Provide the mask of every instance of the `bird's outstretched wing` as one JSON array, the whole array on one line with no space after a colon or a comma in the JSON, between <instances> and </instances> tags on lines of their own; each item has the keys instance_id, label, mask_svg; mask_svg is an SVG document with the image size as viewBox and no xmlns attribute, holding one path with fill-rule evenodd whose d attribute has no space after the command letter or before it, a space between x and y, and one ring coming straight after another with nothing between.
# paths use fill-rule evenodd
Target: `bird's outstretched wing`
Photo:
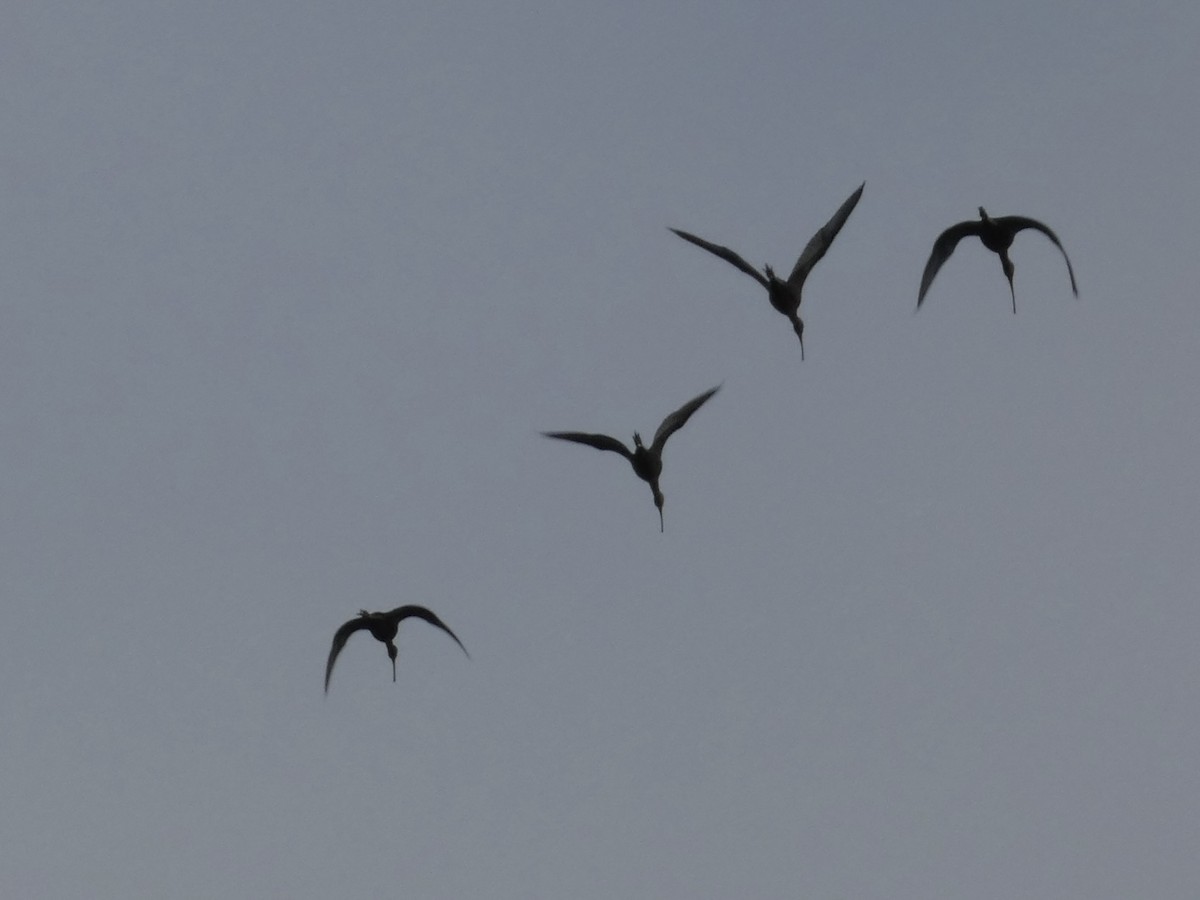
<instances>
[{"instance_id":1,"label":"bird's outstretched wing","mask_svg":"<svg viewBox=\"0 0 1200 900\"><path fill-rule=\"evenodd\" d=\"M720 384L693 399L667 416L656 430L650 452L660 454L668 438L685 424L693 413L697 410L712 396L720 389Z\"/></svg>"},{"instance_id":2,"label":"bird's outstretched wing","mask_svg":"<svg viewBox=\"0 0 1200 900\"><path fill-rule=\"evenodd\" d=\"M1017 216L1005 216L995 219L997 223L1015 233L1024 229L1033 229L1040 232L1050 239L1061 252L1067 265L1073 292L1077 298L1078 292L1072 266L1066 252L1057 236L1049 227L1038 221L1027 217Z\"/></svg>"},{"instance_id":3,"label":"bird's outstretched wing","mask_svg":"<svg viewBox=\"0 0 1200 900\"><path fill-rule=\"evenodd\" d=\"M335 632L327 662L325 677L325 692L327 693L334 664L349 637L356 631L369 627L369 619L365 616L360 616L345 623Z\"/></svg>"},{"instance_id":4,"label":"bird's outstretched wing","mask_svg":"<svg viewBox=\"0 0 1200 900\"><path fill-rule=\"evenodd\" d=\"M759 282L764 288L768 288L768 282L765 276L730 249L723 246L717 245L691 234L671 227L670 230L680 237L704 249L730 263Z\"/></svg>"},{"instance_id":5,"label":"bird's outstretched wing","mask_svg":"<svg viewBox=\"0 0 1200 900\"><path fill-rule=\"evenodd\" d=\"M597 449L610 451L618 453L628 459L632 460L632 452L620 441L607 435L599 434L572 432L541 432L544 436L588 445Z\"/></svg>"},{"instance_id":6,"label":"bird's outstretched wing","mask_svg":"<svg viewBox=\"0 0 1200 900\"><path fill-rule=\"evenodd\" d=\"M788 285L799 291L810 270L826 253L860 199L865 185L865 181L841 206L825 225L820 228L809 241L800 255L787 280Z\"/></svg>"},{"instance_id":7,"label":"bird's outstretched wing","mask_svg":"<svg viewBox=\"0 0 1200 900\"><path fill-rule=\"evenodd\" d=\"M408 617L417 617L442 630L452 638L469 658L469 654L465 647L455 633L435 614L427 608L417 605L404 605L393 610L386 614L386 618L393 618L397 623Z\"/></svg>"},{"instance_id":8,"label":"bird's outstretched wing","mask_svg":"<svg viewBox=\"0 0 1200 900\"><path fill-rule=\"evenodd\" d=\"M954 225L947 229L936 239L922 276L917 305L919 309L926 293L940 268L950 256L961 239L969 235L981 235L982 222L977 221L965 221Z\"/></svg>"}]
</instances>

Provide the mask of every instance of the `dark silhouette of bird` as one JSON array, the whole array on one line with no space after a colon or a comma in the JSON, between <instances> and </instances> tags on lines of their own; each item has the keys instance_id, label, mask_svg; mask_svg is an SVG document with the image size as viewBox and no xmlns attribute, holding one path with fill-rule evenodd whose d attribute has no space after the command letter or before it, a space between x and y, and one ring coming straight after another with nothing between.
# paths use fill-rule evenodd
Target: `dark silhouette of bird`
<instances>
[{"instance_id":1,"label":"dark silhouette of bird","mask_svg":"<svg viewBox=\"0 0 1200 900\"><path fill-rule=\"evenodd\" d=\"M719 385L693 399L665 417L656 431L651 446L645 447L639 432L633 434L634 448L631 452L621 441L607 435L575 432L543 432L544 436L588 445L597 449L619 453L629 461L638 477L649 483L660 518L660 531L664 531L663 516L664 497L659 487L658 480L662 470L662 453L667 439L683 426L695 411L719 390Z\"/></svg>"},{"instance_id":2,"label":"dark silhouette of bird","mask_svg":"<svg viewBox=\"0 0 1200 900\"><path fill-rule=\"evenodd\" d=\"M762 273L730 249L707 241L689 233L673 228L669 229L680 237L727 261L759 282L768 292L771 305L789 319L800 341L802 360L804 356L803 330L805 326L798 313L802 298L803 284L812 269L824 256L858 202L865 186L865 181L841 206L829 221L817 231L805 247L786 280L779 279L770 265L765 265Z\"/></svg>"},{"instance_id":3,"label":"dark silhouette of bird","mask_svg":"<svg viewBox=\"0 0 1200 900\"><path fill-rule=\"evenodd\" d=\"M979 206L980 221L966 221L953 225L940 234L934 244L923 274L917 304L919 310L927 291L943 263L948 259L961 239L971 235L977 236L986 248L998 254L1010 288L1013 312L1016 313L1013 280L1015 267L1008 255L1008 250L1018 232L1025 229L1033 229L1042 233L1060 250L1066 262L1074 296L1079 296L1070 260L1057 235L1045 224L1030 218L1018 216L989 217L984 208Z\"/></svg>"},{"instance_id":4,"label":"dark silhouette of bird","mask_svg":"<svg viewBox=\"0 0 1200 900\"><path fill-rule=\"evenodd\" d=\"M469 657L465 647L454 632L436 615L427 608L417 605L404 605L387 612L371 612L360 610L359 617L346 622L335 633L328 659L325 677L325 690L327 694L333 667L348 638L357 631L366 629L375 638L386 645L393 670L393 682L397 681L395 663L398 652L394 642L400 622L408 617L417 617L442 630L450 636Z\"/></svg>"}]
</instances>

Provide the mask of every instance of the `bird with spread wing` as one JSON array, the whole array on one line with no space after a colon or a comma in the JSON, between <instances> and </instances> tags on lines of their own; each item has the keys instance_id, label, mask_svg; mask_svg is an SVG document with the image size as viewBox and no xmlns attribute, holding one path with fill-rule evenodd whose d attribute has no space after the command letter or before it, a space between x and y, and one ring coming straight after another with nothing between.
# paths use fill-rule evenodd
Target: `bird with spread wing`
<instances>
[{"instance_id":1,"label":"bird with spread wing","mask_svg":"<svg viewBox=\"0 0 1200 900\"><path fill-rule=\"evenodd\" d=\"M1010 288L1013 314L1016 314L1013 280L1015 267L1008 255L1008 250L1017 234L1022 230L1031 229L1041 232L1060 250L1066 263L1074 296L1079 296L1072 267L1066 252L1057 236L1048 226L1034 219L1021 216L990 217L982 206L978 208L980 221L970 220L958 223L943 231L935 241L922 276L917 305L918 310L937 273L963 238L969 236L977 236L986 248L998 254Z\"/></svg>"},{"instance_id":2,"label":"bird with spread wing","mask_svg":"<svg viewBox=\"0 0 1200 900\"><path fill-rule=\"evenodd\" d=\"M350 636L360 630L367 630L375 638L386 645L393 670L393 682L397 681L395 663L398 653L394 641L401 621L410 617L419 618L442 630L452 638L469 657L465 647L454 632L435 614L427 608L417 605L405 605L386 612L371 612L360 610L359 616L343 624L335 632L327 662L325 677L325 690L327 694L333 668L338 657Z\"/></svg>"},{"instance_id":3,"label":"bird with spread wing","mask_svg":"<svg viewBox=\"0 0 1200 900\"><path fill-rule=\"evenodd\" d=\"M770 265L765 265L762 273L729 248L712 243L682 230L670 228L675 234L728 262L760 283L767 291L771 306L789 319L800 341L801 353L804 359L804 324L799 315L803 285L815 264L823 258L857 204L865 186L865 181L841 206L824 226L819 229L804 248L786 280L779 279Z\"/></svg>"},{"instance_id":4,"label":"bird with spread wing","mask_svg":"<svg viewBox=\"0 0 1200 900\"><path fill-rule=\"evenodd\" d=\"M667 440L686 423L691 416L720 389L719 385L693 399L667 416L659 426L649 447L644 446L639 432L633 434L634 446L632 451L618 439L602 434L574 432L542 432L545 436L587 445L597 449L615 452L625 457L631 464L636 475L649 484L660 516L660 531L664 531L663 514L664 497L658 483L662 468L662 453Z\"/></svg>"}]
</instances>

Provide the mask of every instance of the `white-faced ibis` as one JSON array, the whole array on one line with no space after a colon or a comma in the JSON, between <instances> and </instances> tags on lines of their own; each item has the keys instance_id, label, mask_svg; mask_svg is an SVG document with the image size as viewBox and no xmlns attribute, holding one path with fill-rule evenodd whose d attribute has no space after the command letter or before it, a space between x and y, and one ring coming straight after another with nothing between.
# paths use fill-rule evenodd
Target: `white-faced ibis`
<instances>
[{"instance_id":1,"label":"white-faced ibis","mask_svg":"<svg viewBox=\"0 0 1200 900\"><path fill-rule=\"evenodd\" d=\"M824 256L858 202L865 186L865 181L841 206L829 221L817 231L803 250L786 280L779 279L770 265L765 265L763 271L759 271L730 249L707 241L689 233L673 228L669 229L682 238L704 249L730 263L759 282L768 292L771 306L789 319L800 341L802 360L804 356L803 330L805 326L798 313L802 298L803 285L812 268Z\"/></svg>"},{"instance_id":2,"label":"white-faced ibis","mask_svg":"<svg viewBox=\"0 0 1200 900\"><path fill-rule=\"evenodd\" d=\"M664 531L663 516L664 497L658 485L658 480L662 470L662 452L668 438L683 426L694 412L719 390L719 385L693 399L667 416L656 430L652 443L649 447L644 446L640 434L635 432L633 436L634 448L631 452L621 441L607 435L575 432L542 432L548 437L580 443L602 450L616 452L628 459L638 477L649 483L660 518L660 531Z\"/></svg>"},{"instance_id":3,"label":"white-faced ibis","mask_svg":"<svg viewBox=\"0 0 1200 900\"><path fill-rule=\"evenodd\" d=\"M1033 229L1047 236L1062 254L1067 266L1074 295L1079 296L1072 267L1066 252L1056 234L1045 224L1030 218L1018 216L989 217L984 208L979 206L980 221L971 220L958 223L945 230L935 241L923 274L917 304L919 310L927 291L943 263L948 259L961 239L971 235L977 236L986 248L998 254L1009 285L1012 298L1012 308L1015 315L1015 290L1013 285L1014 265L1008 255L1008 251L1017 233L1024 229Z\"/></svg>"},{"instance_id":4,"label":"white-faced ibis","mask_svg":"<svg viewBox=\"0 0 1200 900\"><path fill-rule=\"evenodd\" d=\"M430 610L418 605L405 605L387 612L371 612L360 610L359 616L343 624L335 633L328 659L325 677L325 692L327 693L334 664L349 637L356 631L367 630L375 638L386 645L393 670L393 682L397 681L395 663L398 652L394 642L400 622L409 617L417 617L444 631L467 653L465 647L451 629Z\"/></svg>"}]
</instances>

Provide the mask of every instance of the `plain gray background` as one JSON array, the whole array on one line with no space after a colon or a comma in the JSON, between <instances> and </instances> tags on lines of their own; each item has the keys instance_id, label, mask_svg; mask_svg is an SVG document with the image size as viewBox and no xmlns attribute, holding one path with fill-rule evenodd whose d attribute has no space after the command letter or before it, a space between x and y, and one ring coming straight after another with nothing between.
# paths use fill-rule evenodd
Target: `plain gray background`
<instances>
[{"instance_id":1,"label":"plain gray background","mask_svg":"<svg viewBox=\"0 0 1200 900\"><path fill-rule=\"evenodd\" d=\"M820 898L1190 898L1200 893L1197 402L1198 10L1194 2L718 4L50 2L11 6L0 41L3 213L0 222L0 561L7 652L0 656L0 892L9 897ZM804 243L864 178L864 198L805 287L806 358L758 285L665 229L680 226L787 272ZM961 244L914 315L921 270L936 234L979 207L1043 219L1061 236L1080 280L1075 301L1059 252L1033 232L1015 242L1017 316L996 257L973 240ZM664 535L647 489L620 458L540 438L546 429L652 433L663 415L717 382L725 387L666 448ZM332 632L356 610L426 603L460 634L473 659L419 621L402 627L396 685L382 646L363 634L350 639L325 698L321 681Z\"/></svg>"}]
</instances>

